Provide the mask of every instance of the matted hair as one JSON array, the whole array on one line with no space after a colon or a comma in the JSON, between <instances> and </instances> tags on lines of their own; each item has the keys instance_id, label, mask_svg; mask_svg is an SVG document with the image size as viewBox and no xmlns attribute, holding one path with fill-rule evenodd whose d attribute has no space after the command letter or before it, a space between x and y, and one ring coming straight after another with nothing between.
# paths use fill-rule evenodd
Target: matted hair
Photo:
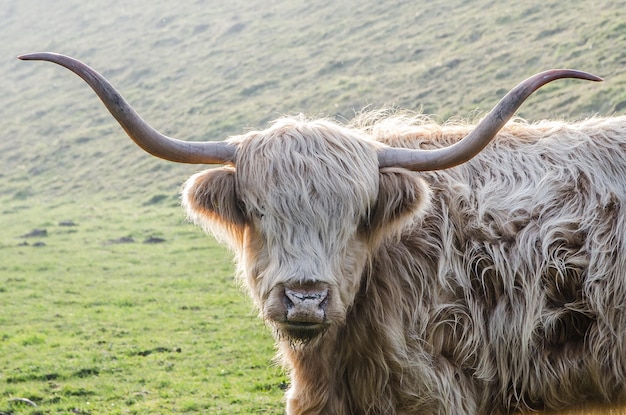
<instances>
[{"instance_id":1,"label":"matted hair","mask_svg":"<svg viewBox=\"0 0 626 415\"><path fill-rule=\"evenodd\" d=\"M626 399L626 312L626 217L622 208L626 202L626 117L593 118L575 123L549 121L533 124L517 119L505 126L491 145L469 162L445 171L410 173L402 169L377 170L373 141L406 148L437 148L456 142L473 128L463 121L440 125L423 116L374 112L360 116L345 128L325 120L281 119L264 131L233 138L240 150L235 169L201 173L189 179L183 195L190 217L218 235L231 232L234 240L242 241L244 222L263 229L264 237L230 245L238 252L240 273L261 309L268 293L285 266L312 267L290 261L328 255L330 263L347 263L359 273L350 280L335 280L347 302L340 309L343 314L321 339L300 348L278 336L280 359L291 374L292 383L287 396L288 413L398 413L505 413L513 410L559 408L588 401L618 401ZM224 194L218 204L229 205L219 217L205 212L207 204L218 210L201 181L211 174L229 175L231 183L216 192ZM353 237L360 232L376 234L358 245ZM262 214L263 222L245 222ZM281 249L268 250L268 242Z\"/></svg>"}]
</instances>

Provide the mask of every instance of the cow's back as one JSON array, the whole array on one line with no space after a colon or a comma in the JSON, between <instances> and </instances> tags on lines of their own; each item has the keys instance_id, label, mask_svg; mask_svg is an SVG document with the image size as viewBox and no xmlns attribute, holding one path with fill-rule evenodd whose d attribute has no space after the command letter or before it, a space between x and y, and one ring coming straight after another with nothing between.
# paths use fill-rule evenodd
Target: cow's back
<instances>
[{"instance_id":1,"label":"cow's back","mask_svg":"<svg viewBox=\"0 0 626 415\"><path fill-rule=\"evenodd\" d=\"M553 122L531 125L518 121L503 130L495 141L470 162L446 171L422 173L433 189L432 204L426 215L406 231L399 245L382 248L393 253L379 256L379 274L404 273L399 283L405 285L413 278L412 295L405 295L406 306L404 320L412 323L406 337L415 339L408 346L413 356L430 356L432 372L420 376L433 379L431 388L475 397L477 407L488 413L494 408L556 408L590 400L621 400L626 390L626 266L626 117L587 120L576 124ZM384 139L390 144L425 148L446 145L462 137L470 127L460 125L445 127L431 126Z\"/></svg>"}]
</instances>

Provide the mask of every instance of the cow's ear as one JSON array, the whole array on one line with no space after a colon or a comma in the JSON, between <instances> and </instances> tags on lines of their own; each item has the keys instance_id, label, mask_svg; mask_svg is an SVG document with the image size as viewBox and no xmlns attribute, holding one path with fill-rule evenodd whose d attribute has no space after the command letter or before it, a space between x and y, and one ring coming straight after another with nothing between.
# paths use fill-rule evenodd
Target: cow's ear
<instances>
[{"instance_id":1,"label":"cow's ear","mask_svg":"<svg viewBox=\"0 0 626 415\"><path fill-rule=\"evenodd\" d=\"M229 242L240 239L245 223L245 217L240 207L236 192L236 186L235 169L230 166L202 171L190 177L183 187L182 196L182 202L191 221L203 227L206 231L210 232L220 239Z\"/></svg>"},{"instance_id":2,"label":"cow's ear","mask_svg":"<svg viewBox=\"0 0 626 415\"><path fill-rule=\"evenodd\" d=\"M423 179L416 173L400 168L391 167L380 169L379 188L377 202L369 218L369 229L375 234L393 234L400 230L418 215L425 210L430 202L430 189Z\"/></svg>"}]
</instances>

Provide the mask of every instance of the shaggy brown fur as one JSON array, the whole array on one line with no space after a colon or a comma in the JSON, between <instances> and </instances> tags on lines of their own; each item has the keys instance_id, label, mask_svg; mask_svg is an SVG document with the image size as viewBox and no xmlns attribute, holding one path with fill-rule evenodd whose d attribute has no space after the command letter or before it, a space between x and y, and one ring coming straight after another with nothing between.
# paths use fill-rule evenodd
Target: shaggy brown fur
<instances>
[{"instance_id":1,"label":"shaggy brown fur","mask_svg":"<svg viewBox=\"0 0 626 415\"><path fill-rule=\"evenodd\" d=\"M380 145L431 149L455 142L473 128L464 124L440 126L420 117L366 115L345 128L323 120L281 119L268 129L231 139L238 147L236 166L197 173L186 184L182 198L190 217L230 245L237 255L238 272L263 316L275 330L281 360L292 376L287 398L288 414L497 414L529 409L556 409L587 402L618 402L626 400L626 117L588 119L579 123L547 122L530 125L520 120L510 123L486 149L466 164L445 171L414 173L399 169L378 170L376 152ZM329 286L326 328L305 341L295 339L281 326L285 286Z\"/></svg>"}]
</instances>

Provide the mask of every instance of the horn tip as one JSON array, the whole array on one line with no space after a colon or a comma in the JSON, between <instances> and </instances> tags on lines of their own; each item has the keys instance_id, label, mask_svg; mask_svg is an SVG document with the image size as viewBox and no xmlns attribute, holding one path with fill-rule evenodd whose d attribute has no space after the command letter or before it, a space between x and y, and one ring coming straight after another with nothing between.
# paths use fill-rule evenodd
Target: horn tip
<instances>
[{"instance_id":1,"label":"horn tip","mask_svg":"<svg viewBox=\"0 0 626 415\"><path fill-rule=\"evenodd\" d=\"M55 57L58 57L62 55L50 52L36 52L34 53L30 53L18 55L17 58L21 60L49 60Z\"/></svg>"},{"instance_id":2,"label":"horn tip","mask_svg":"<svg viewBox=\"0 0 626 415\"><path fill-rule=\"evenodd\" d=\"M23 60L36 60L41 58L42 53L29 53L25 54L22 54L17 56L18 59Z\"/></svg>"}]
</instances>

